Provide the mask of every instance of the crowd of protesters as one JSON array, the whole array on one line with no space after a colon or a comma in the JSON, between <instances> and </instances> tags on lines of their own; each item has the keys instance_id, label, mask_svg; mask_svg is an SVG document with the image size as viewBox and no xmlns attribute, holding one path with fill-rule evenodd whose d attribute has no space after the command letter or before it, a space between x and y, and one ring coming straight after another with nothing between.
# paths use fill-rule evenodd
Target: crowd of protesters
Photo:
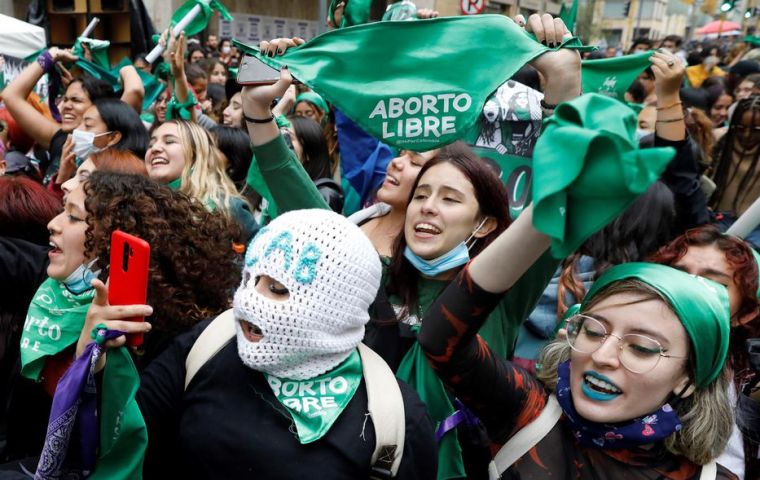
<instances>
[{"instance_id":1,"label":"crowd of protesters","mask_svg":"<svg viewBox=\"0 0 760 480\"><path fill-rule=\"evenodd\" d=\"M286 478L513 479L566 478L759 479L760 468L760 216L751 208L760 196L760 43L757 38L684 43L680 36L635 39L628 49L588 49L579 44L561 18L538 14L507 20L525 49L535 49L488 96L467 127L476 130L427 149L404 146L403 127L381 140L349 105L394 80L395 71L382 65L363 75L377 85L355 84L342 99L329 89L355 75L349 64L365 52L348 46L363 34L385 28L403 36L407 22L371 23L363 1L332 2L327 23L337 31L309 41L282 37L256 45L261 61L293 60L268 82L242 85L236 81L244 55L253 52L214 34L161 36L162 58L151 65L142 54L111 69L113 81L85 67L95 61L91 49L47 48L0 91L0 478ZM111 304L111 237L116 230L136 236L150 245L146 304ZM417 106L439 112L430 90L452 79L443 35L405 48L426 82L404 88L423 99ZM638 56L645 62L617 99L586 90L585 65ZM390 5L385 18L448 28L453 23L406 0ZM745 213L759 218L742 238L726 232ZM299 78L299 59L317 70L312 79ZM443 70L424 76L438 54ZM390 114L380 102L370 117ZM36 87L46 77L47 97Z\"/></svg>"}]
</instances>

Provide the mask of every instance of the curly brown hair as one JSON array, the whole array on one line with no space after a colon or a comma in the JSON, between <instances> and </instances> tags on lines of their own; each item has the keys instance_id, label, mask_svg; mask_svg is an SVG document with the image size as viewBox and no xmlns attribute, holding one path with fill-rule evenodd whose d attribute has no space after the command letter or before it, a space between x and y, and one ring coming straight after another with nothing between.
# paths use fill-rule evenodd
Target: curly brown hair
<instances>
[{"instance_id":1,"label":"curly brown hair","mask_svg":"<svg viewBox=\"0 0 760 480\"><path fill-rule=\"evenodd\" d=\"M106 269L109 263L111 233L117 229L144 239L151 247L151 257L148 285L148 302L155 310L150 319L155 329L167 334L175 334L230 307L232 295L240 281L243 259L232 250L233 239L239 234L239 227L222 214L209 212L203 205L187 196L138 175L95 171L84 185L88 227L86 232L85 251L87 258L98 258L98 268Z\"/></svg>"}]
</instances>

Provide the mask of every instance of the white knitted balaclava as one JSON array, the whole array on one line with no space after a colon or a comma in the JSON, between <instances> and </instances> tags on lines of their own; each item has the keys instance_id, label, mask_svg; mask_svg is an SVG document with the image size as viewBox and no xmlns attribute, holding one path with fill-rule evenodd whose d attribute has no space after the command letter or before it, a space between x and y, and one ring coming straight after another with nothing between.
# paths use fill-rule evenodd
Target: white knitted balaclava
<instances>
[{"instance_id":1,"label":"white knitted balaclava","mask_svg":"<svg viewBox=\"0 0 760 480\"><path fill-rule=\"evenodd\" d=\"M345 360L363 338L365 325L369 319L368 308L375 298L381 279L381 264L373 245L359 228L340 215L331 211L314 209L290 212L280 216L259 232L249 245L245 258L243 280L234 297L234 311L236 319L238 353L244 364L253 369L279 377L297 380L309 379L331 370ZM263 275L271 277L287 288L289 296L284 302L267 298L255 290L256 279ZM261 328L263 339L252 343L244 335L239 321L246 321Z\"/></svg>"}]
</instances>

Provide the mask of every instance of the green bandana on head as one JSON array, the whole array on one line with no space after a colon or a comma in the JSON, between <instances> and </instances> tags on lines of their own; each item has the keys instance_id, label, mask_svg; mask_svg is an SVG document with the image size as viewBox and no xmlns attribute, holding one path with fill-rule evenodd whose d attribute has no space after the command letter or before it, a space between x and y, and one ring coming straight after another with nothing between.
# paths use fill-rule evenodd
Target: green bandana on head
<instances>
[{"instance_id":1,"label":"green bandana on head","mask_svg":"<svg viewBox=\"0 0 760 480\"><path fill-rule=\"evenodd\" d=\"M560 259L575 251L586 239L615 218L653 183L657 180L676 152L671 148L651 148L639 150L635 135L637 118L633 111L620 102L599 94L585 94L573 100L559 105L552 116L544 121L544 131L535 146L533 160L533 226L552 239L551 251L554 257Z\"/></svg>"},{"instance_id":2,"label":"green bandana on head","mask_svg":"<svg viewBox=\"0 0 760 480\"><path fill-rule=\"evenodd\" d=\"M37 381L44 366L44 359L49 356L54 356L77 342L84 324L86 314L96 292L91 290L80 295L74 295L65 288L61 282L48 277L40 286L35 294L28 311L21 337L20 351L21 363L21 372L24 377Z\"/></svg>"},{"instance_id":3,"label":"green bandana on head","mask_svg":"<svg viewBox=\"0 0 760 480\"><path fill-rule=\"evenodd\" d=\"M415 22L381 22L328 32L296 48L288 49L283 56L272 58L261 55L256 49L234 41L244 53L256 56L277 70L286 64L293 75L338 108L370 134L385 143L401 149L425 151L441 147L462 138L477 120L488 97L524 65L550 49L539 43L511 20L501 15L479 15L464 17L448 17ZM586 50L577 39L567 39L561 47ZM378 77L378 65L386 74ZM468 75L460 74L463 68Z\"/></svg>"},{"instance_id":4,"label":"green bandana on head","mask_svg":"<svg viewBox=\"0 0 760 480\"><path fill-rule=\"evenodd\" d=\"M328 17L336 28L344 28L364 24L369 22L370 11L372 0L332 0L328 8ZM336 22L334 14L337 5L342 2L345 4L343 11L342 17L340 22Z\"/></svg>"},{"instance_id":5,"label":"green bandana on head","mask_svg":"<svg viewBox=\"0 0 760 480\"><path fill-rule=\"evenodd\" d=\"M201 8L201 12L183 29L187 37L195 35L206 29L214 11L217 11L223 20L231 21L235 20L229 13L224 5L219 0L188 0L176 10L171 19L171 25L175 27L185 16L189 12L198 4Z\"/></svg>"},{"instance_id":6,"label":"green bandana on head","mask_svg":"<svg viewBox=\"0 0 760 480\"><path fill-rule=\"evenodd\" d=\"M655 53L651 51L644 53L604 59L590 60L583 61L581 72L583 93L598 93L622 101L626 92L637 77L651 65L649 58Z\"/></svg>"},{"instance_id":7,"label":"green bandana on head","mask_svg":"<svg viewBox=\"0 0 760 480\"><path fill-rule=\"evenodd\" d=\"M318 94L314 92L303 92L296 97L295 105L302 101L305 101L313 105L313 106L321 111L324 116L329 112L329 108L327 104L322 97Z\"/></svg>"},{"instance_id":8,"label":"green bandana on head","mask_svg":"<svg viewBox=\"0 0 760 480\"><path fill-rule=\"evenodd\" d=\"M721 285L699 276L694 276L664 265L634 262L618 265L610 269L595 281L582 303L582 310L595 295L611 284L626 279L637 279L647 284L662 294L675 311L689 336L695 361L695 384L697 388L705 388L721 374L728 351L730 331L730 316L727 290Z\"/></svg>"},{"instance_id":9,"label":"green bandana on head","mask_svg":"<svg viewBox=\"0 0 760 480\"><path fill-rule=\"evenodd\" d=\"M320 439L326 434L351 400L362 380L362 363L358 351L354 350L346 360L334 369L326 373L307 380L292 380L266 375L268 383L277 399L289 412L295 424L300 444L307 444Z\"/></svg>"}]
</instances>

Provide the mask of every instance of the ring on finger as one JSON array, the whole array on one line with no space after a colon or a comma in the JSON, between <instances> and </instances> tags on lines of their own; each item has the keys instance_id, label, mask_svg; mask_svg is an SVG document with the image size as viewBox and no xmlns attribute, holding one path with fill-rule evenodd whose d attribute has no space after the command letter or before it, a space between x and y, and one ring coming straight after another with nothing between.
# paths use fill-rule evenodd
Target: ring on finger
<instances>
[{"instance_id":1,"label":"ring on finger","mask_svg":"<svg viewBox=\"0 0 760 480\"><path fill-rule=\"evenodd\" d=\"M669 60L667 63L667 64L669 67L673 67L675 63L673 60Z\"/></svg>"}]
</instances>

